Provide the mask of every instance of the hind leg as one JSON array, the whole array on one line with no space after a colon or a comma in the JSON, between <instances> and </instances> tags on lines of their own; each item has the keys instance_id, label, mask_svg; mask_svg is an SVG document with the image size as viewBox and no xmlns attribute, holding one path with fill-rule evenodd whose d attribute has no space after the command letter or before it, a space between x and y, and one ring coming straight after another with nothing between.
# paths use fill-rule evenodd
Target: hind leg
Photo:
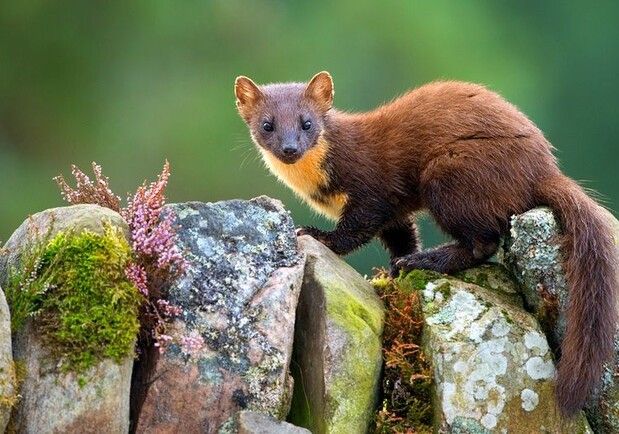
<instances>
[{"instance_id":1,"label":"hind leg","mask_svg":"<svg viewBox=\"0 0 619 434\"><path fill-rule=\"evenodd\" d=\"M423 200L428 210L442 229L453 237L456 241L432 249L407 255L396 260L394 264L396 269L410 270L418 268L431 270L443 273L454 273L482 263L492 256L498 248L501 235L508 226L509 208L501 201L501 197L493 192L491 188L481 189L477 187L476 179L472 170L464 170L457 164L450 160L436 161L425 175L421 188Z\"/></svg>"},{"instance_id":2,"label":"hind leg","mask_svg":"<svg viewBox=\"0 0 619 434\"><path fill-rule=\"evenodd\" d=\"M397 274L400 270L407 271L415 269L423 269L435 271L440 273L451 274L461 271L484 262L494 254L498 248L499 238L494 239L488 239L483 241L479 238L472 244L462 241L451 242L438 247L400 257L393 261L392 274Z\"/></svg>"},{"instance_id":3,"label":"hind leg","mask_svg":"<svg viewBox=\"0 0 619 434\"><path fill-rule=\"evenodd\" d=\"M378 237L389 252L393 271L393 261L398 258L417 252L420 247L417 228L413 216L408 216L390 223L378 233Z\"/></svg>"}]
</instances>

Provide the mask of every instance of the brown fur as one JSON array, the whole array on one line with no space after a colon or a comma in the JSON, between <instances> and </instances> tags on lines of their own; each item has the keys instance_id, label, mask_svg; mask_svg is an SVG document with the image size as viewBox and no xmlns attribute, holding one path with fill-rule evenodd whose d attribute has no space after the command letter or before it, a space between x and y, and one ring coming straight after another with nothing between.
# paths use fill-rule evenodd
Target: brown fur
<instances>
[{"instance_id":1,"label":"brown fur","mask_svg":"<svg viewBox=\"0 0 619 434\"><path fill-rule=\"evenodd\" d=\"M456 272L484 261L495 253L501 236L508 232L510 217L540 205L548 205L554 210L563 228L567 278L570 289L566 335L563 342L556 389L560 408L565 415L572 416L582 407L601 376L603 364L612 356L616 316L615 297L617 263L611 230L601 208L573 181L561 174L549 143L538 128L515 107L481 85L458 82L435 82L416 89L370 112L349 114L332 109L333 89L330 75L320 72L306 85L297 83L260 86L243 77L236 80L237 105L271 169L314 207L332 209L333 197L339 198L342 209L330 213L340 217L332 233L308 227L300 230L319 239L337 253L346 254L378 236L391 252L393 270L423 268L448 273ZM413 213L426 209L455 242L419 252ZM282 154L282 147L292 141L295 155ZM297 126L310 118L315 126L306 131ZM262 131L266 118L276 126L273 132ZM316 146L324 157L309 159ZM306 172L306 185L296 169Z\"/></svg>"}]
</instances>

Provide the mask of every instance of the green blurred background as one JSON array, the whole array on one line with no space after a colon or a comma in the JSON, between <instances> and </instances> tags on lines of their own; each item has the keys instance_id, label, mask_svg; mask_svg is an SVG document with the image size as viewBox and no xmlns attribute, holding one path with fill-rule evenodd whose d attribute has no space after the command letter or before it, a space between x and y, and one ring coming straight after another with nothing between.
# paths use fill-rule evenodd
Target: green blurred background
<instances>
[{"instance_id":1,"label":"green blurred background","mask_svg":"<svg viewBox=\"0 0 619 434\"><path fill-rule=\"evenodd\" d=\"M619 85L619 2L459 1L237 1L61 1L25 0L0 3L0 239L5 240L28 214L63 203L51 178L62 172L68 175L71 162L86 167L93 159L101 164L118 193L130 192L145 179L153 179L167 157L173 166L168 198L172 201L209 201L266 194L283 200L299 225L331 226L314 215L264 169L234 106L233 81L241 73L259 82L305 80L320 70L330 70L335 80L337 106L349 110L367 110L415 85L442 78L481 82L500 92L536 121L556 147L566 173L602 193L611 209L619 198L619 182L616 176ZM381 248L374 243L348 259L364 273L387 262ZM442 237L427 221L422 230L426 246L438 242Z\"/></svg>"}]
</instances>

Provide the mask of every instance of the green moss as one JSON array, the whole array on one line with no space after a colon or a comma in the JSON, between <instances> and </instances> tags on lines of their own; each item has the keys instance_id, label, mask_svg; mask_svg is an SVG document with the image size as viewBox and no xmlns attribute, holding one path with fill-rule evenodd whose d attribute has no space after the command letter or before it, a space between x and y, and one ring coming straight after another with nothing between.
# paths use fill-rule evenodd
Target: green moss
<instances>
[{"instance_id":1,"label":"green moss","mask_svg":"<svg viewBox=\"0 0 619 434\"><path fill-rule=\"evenodd\" d=\"M434 302L432 301L424 304L423 309L424 314L428 316L432 316L439 312L441 307Z\"/></svg>"},{"instance_id":2,"label":"green moss","mask_svg":"<svg viewBox=\"0 0 619 434\"><path fill-rule=\"evenodd\" d=\"M367 325L375 335L380 335L382 327L383 317L382 311L379 306L374 311L369 304L365 304L353 293L351 293L349 289L339 286L332 285L332 289L324 292L327 299L326 309L330 317L344 329L351 329L360 330Z\"/></svg>"},{"instance_id":3,"label":"green moss","mask_svg":"<svg viewBox=\"0 0 619 434\"><path fill-rule=\"evenodd\" d=\"M19 361L14 361L9 365L7 370L0 368L0 388L4 393L0 395L0 408L11 409L16 405L20 398L19 391L20 386L25 376L25 367L23 363ZM9 388L12 393L5 393Z\"/></svg>"},{"instance_id":4,"label":"green moss","mask_svg":"<svg viewBox=\"0 0 619 434\"><path fill-rule=\"evenodd\" d=\"M396 280L397 287L406 294L410 294L414 290L421 290L425 288L428 282L441 278L446 276L436 272L427 270L413 270L406 274L402 273Z\"/></svg>"},{"instance_id":5,"label":"green moss","mask_svg":"<svg viewBox=\"0 0 619 434\"><path fill-rule=\"evenodd\" d=\"M349 289L332 283L325 290L327 317L335 323L348 337L345 343L346 347L341 353L345 355L333 377L327 398L326 409L330 421L329 428L331 432L354 432L358 429L362 429L363 415L369 415L374 409L374 396L380 371L380 336L382 328L382 308L377 305L375 310L371 304L364 304L357 294Z\"/></svg>"},{"instance_id":6,"label":"green moss","mask_svg":"<svg viewBox=\"0 0 619 434\"><path fill-rule=\"evenodd\" d=\"M368 360L368 356L374 354L380 354L380 346L378 342L362 342L363 348L354 348L351 344L346 351L348 355L339 375L333 382L326 406L333 414L331 427L332 432L348 432L349 427L358 426L362 421L361 416L370 414L374 409L374 396L380 370L380 365L374 361Z\"/></svg>"},{"instance_id":7,"label":"green moss","mask_svg":"<svg viewBox=\"0 0 619 434\"><path fill-rule=\"evenodd\" d=\"M129 282L125 274L125 268L131 256L130 248L120 229L107 226L103 235L87 231L76 234L69 232L60 232L51 239L33 247L23 254L19 269L10 271L9 285L6 292L11 313L14 330L20 329L29 318L35 318L34 325L59 359L63 369L81 372L93 366L98 360L109 358L119 362L133 351L134 340L139 328L138 311L143 299L136 287Z\"/></svg>"},{"instance_id":8,"label":"green moss","mask_svg":"<svg viewBox=\"0 0 619 434\"><path fill-rule=\"evenodd\" d=\"M508 324L513 325L514 323L514 322L509 314L506 309L501 309L501 312L504 318Z\"/></svg>"},{"instance_id":9,"label":"green moss","mask_svg":"<svg viewBox=\"0 0 619 434\"><path fill-rule=\"evenodd\" d=\"M451 285L449 281L445 281L433 290L437 293L437 291L442 293L444 297L444 300L447 300L451 295Z\"/></svg>"}]
</instances>

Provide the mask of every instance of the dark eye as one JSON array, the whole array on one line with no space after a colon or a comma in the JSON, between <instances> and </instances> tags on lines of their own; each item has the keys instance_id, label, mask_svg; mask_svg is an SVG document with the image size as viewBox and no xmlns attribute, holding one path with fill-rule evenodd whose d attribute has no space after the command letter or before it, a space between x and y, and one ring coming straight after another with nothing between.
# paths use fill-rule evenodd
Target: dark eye
<instances>
[{"instance_id":1,"label":"dark eye","mask_svg":"<svg viewBox=\"0 0 619 434\"><path fill-rule=\"evenodd\" d=\"M270 132L274 131L274 127L272 123L270 122L264 122L262 127L265 131Z\"/></svg>"},{"instance_id":2,"label":"dark eye","mask_svg":"<svg viewBox=\"0 0 619 434\"><path fill-rule=\"evenodd\" d=\"M304 123L303 121L302 128L304 130L308 130L310 129L312 125L311 121L305 121Z\"/></svg>"}]
</instances>

